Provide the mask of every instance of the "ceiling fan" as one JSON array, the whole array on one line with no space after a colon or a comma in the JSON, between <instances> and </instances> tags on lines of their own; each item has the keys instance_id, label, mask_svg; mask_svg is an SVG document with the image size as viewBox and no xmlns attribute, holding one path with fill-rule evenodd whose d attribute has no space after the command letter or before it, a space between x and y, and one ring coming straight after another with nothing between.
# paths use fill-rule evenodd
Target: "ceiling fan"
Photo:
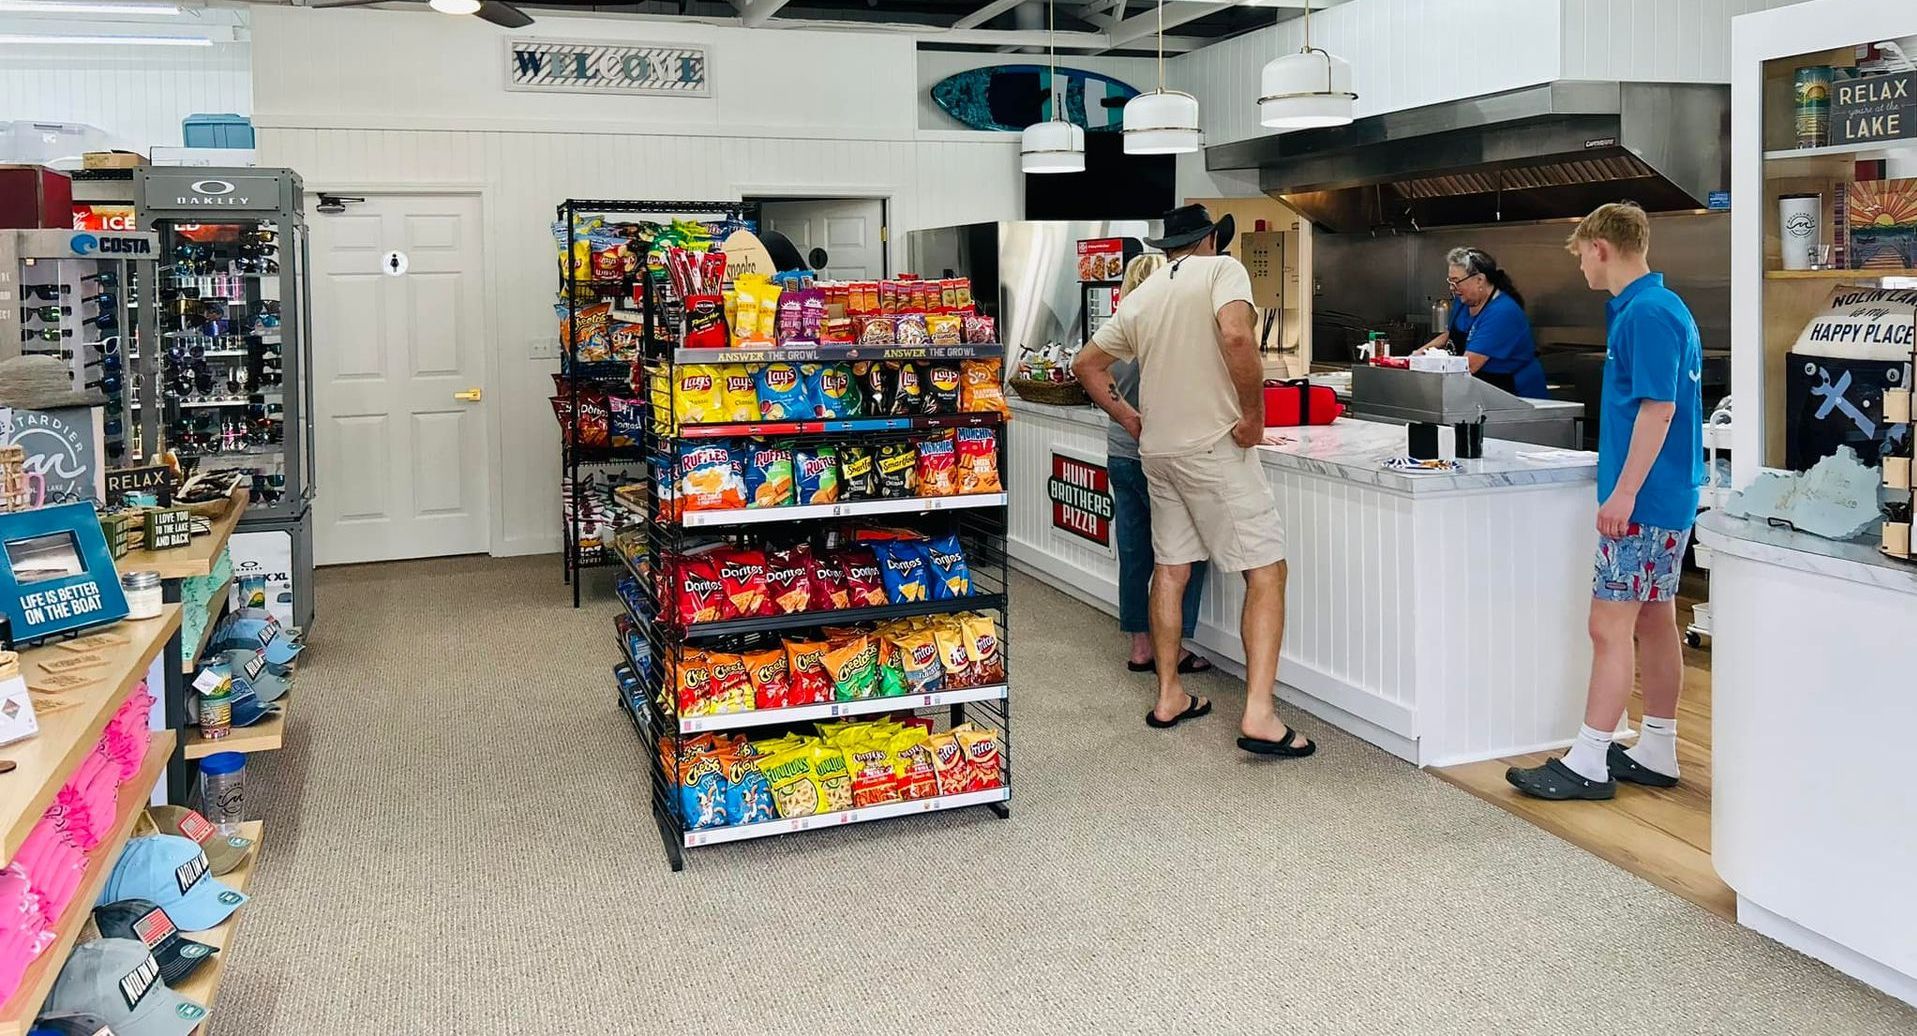
<instances>
[{"instance_id":1,"label":"ceiling fan","mask_svg":"<svg viewBox=\"0 0 1917 1036\"><path fill-rule=\"evenodd\" d=\"M509 28L518 28L533 24L534 19L519 8L499 0L309 0L307 6L317 9L367 6L387 2L424 3L438 12L459 15L471 14L496 25Z\"/></svg>"}]
</instances>

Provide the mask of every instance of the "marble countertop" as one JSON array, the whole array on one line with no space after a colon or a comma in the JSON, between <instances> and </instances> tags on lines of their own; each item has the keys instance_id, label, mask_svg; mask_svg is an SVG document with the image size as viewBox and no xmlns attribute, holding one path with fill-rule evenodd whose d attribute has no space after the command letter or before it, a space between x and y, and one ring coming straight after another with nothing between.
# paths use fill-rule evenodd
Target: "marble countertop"
<instances>
[{"instance_id":1,"label":"marble countertop","mask_svg":"<svg viewBox=\"0 0 1917 1036\"><path fill-rule=\"evenodd\" d=\"M1825 575L1917 595L1917 563L1899 561L1881 553L1876 532L1855 540L1833 540L1750 519L1732 517L1714 509L1699 516L1695 536L1704 546L1725 554L1815 574Z\"/></svg>"},{"instance_id":2,"label":"marble countertop","mask_svg":"<svg viewBox=\"0 0 1917 1036\"><path fill-rule=\"evenodd\" d=\"M1595 483L1597 454L1571 451L1572 457L1556 462L1539 462L1525 459L1518 454L1552 452L1550 447L1486 438L1483 458L1460 461L1463 471L1453 474L1409 475L1383 469L1383 461L1406 453L1407 428L1403 426L1341 418L1327 426L1269 429L1267 442L1276 437L1281 443L1260 447L1262 458L1268 466L1291 469L1414 494L1567 483Z\"/></svg>"},{"instance_id":3,"label":"marble countertop","mask_svg":"<svg viewBox=\"0 0 1917 1036\"><path fill-rule=\"evenodd\" d=\"M1032 402L1018 397L1008 392L1009 405L1015 412L1019 411L1096 428L1102 432L1110 422L1105 413L1092 405L1062 406Z\"/></svg>"}]
</instances>

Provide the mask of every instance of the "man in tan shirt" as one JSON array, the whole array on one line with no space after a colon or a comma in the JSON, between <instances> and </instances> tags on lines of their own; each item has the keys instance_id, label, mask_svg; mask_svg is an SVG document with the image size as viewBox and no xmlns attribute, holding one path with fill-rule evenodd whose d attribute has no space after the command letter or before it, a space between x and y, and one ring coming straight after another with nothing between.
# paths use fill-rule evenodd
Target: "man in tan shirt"
<instances>
[{"instance_id":1,"label":"man in tan shirt","mask_svg":"<svg viewBox=\"0 0 1917 1036\"><path fill-rule=\"evenodd\" d=\"M1286 571L1282 526L1254 449L1264 435L1262 377L1249 277L1241 263L1221 253L1233 234L1230 219L1215 224L1202 205L1187 205L1166 214L1164 237L1147 243L1166 252L1170 262L1132 292L1080 354L1073 369L1090 397L1137 440L1150 495L1154 571L1151 586L1150 620L1159 681L1158 700L1146 722L1161 729L1209 713L1212 703L1183 690L1175 664L1180 655L1181 602L1194 561L1209 560L1218 571L1241 571L1247 584L1241 631L1246 657L1246 701L1238 746L1252 753L1281 756L1308 756L1316 747L1277 717L1273 692L1282 639ZM1119 392L1109 369L1119 360L1137 360L1140 406L1134 409Z\"/></svg>"}]
</instances>

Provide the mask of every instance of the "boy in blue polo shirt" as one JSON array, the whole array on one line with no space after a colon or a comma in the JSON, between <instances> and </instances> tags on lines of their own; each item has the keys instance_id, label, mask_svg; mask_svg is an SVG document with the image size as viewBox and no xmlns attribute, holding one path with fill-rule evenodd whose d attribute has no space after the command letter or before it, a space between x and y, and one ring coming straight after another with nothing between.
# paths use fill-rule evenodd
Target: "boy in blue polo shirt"
<instances>
[{"instance_id":1,"label":"boy in blue polo shirt","mask_svg":"<svg viewBox=\"0 0 1917 1036\"><path fill-rule=\"evenodd\" d=\"M1591 288L1609 292L1606 366L1602 393L1598 482L1597 547L1589 630L1594 645L1584 724L1567 755L1536 768L1510 768L1506 779L1523 793L1543 799L1611 799L1618 779L1654 787L1672 787L1678 780L1675 715L1684 673L1674 599L1703 481L1700 335L1687 306L1648 268L1649 221L1641 207L1624 203L1603 205L1584 219L1567 242ZM1629 751L1611 742L1632 690L1635 663L1641 663L1644 715L1640 740Z\"/></svg>"}]
</instances>

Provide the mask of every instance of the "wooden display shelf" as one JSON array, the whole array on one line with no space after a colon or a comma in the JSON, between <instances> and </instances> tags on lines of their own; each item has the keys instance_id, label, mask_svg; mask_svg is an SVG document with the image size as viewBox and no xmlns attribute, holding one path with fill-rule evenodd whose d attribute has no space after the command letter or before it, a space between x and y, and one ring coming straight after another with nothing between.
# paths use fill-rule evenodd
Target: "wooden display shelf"
<instances>
[{"instance_id":1,"label":"wooden display shelf","mask_svg":"<svg viewBox=\"0 0 1917 1036\"><path fill-rule=\"evenodd\" d=\"M285 726L289 720L291 689L275 702L281 707L279 713L268 717L249 727L233 729L228 736L211 741L203 739L196 727L189 727L184 734L184 757L189 760L201 759L216 753L229 752L248 754L277 750L283 746Z\"/></svg>"},{"instance_id":2,"label":"wooden display shelf","mask_svg":"<svg viewBox=\"0 0 1917 1036\"><path fill-rule=\"evenodd\" d=\"M213 569L214 561L225 547L248 505L249 497L246 490L240 488L231 495L226 513L212 521L210 534L193 538L187 546L161 551L141 550L131 551L115 563L119 571L156 571L165 580L209 575Z\"/></svg>"},{"instance_id":3,"label":"wooden display shelf","mask_svg":"<svg viewBox=\"0 0 1917 1036\"><path fill-rule=\"evenodd\" d=\"M113 829L90 854L86 871L57 925L57 941L28 967L19 985L10 998L0 1004L0 1036L21 1036L29 1030L92 912L95 903L154 788L160 780L175 743L174 733L168 730L154 731L139 771L120 789Z\"/></svg>"},{"instance_id":4,"label":"wooden display shelf","mask_svg":"<svg viewBox=\"0 0 1917 1036\"><path fill-rule=\"evenodd\" d=\"M234 577L229 577L214 593L207 602L207 617L197 644L182 652L181 667L184 674L191 676L197 674L199 661L217 625L217 620L234 581Z\"/></svg>"},{"instance_id":5,"label":"wooden display shelf","mask_svg":"<svg viewBox=\"0 0 1917 1036\"><path fill-rule=\"evenodd\" d=\"M1796 270L1770 269L1765 271L1764 277L1769 280L1850 280L1869 281L1889 277L1917 277L1917 269L1904 268L1842 269Z\"/></svg>"},{"instance_id":6,"label":"wooden display shelf","mask_svg":"<svg viewBox=\"0 0 1917 1036\"><path fill-rule=\"evenodd\" d=\"M12 860L22 842L53 801L58 790L97 743L104 726L144 676L180 624L180 606L168 603L158 618L118 623L95 631L123 635L129 642L100 649L109 662L81 673L96 677L93 683L75 690L46 694L33 692L40 731L34 737L0 748L0 758L14 762L17 768L0 776L0 864ZM43 646L20 653L21 674L31 683L42 673L39 662L73 655L59 647ZM159 698L162 690L152 687L148 692Z\"/></svg>"},{"instance_id":7,"label":"wooden display shelf","mask_svg":"<svg viewBox=\"0 0 1917 1036\"><path fill-rule=\"evenodd\" d=\"M1857 161L1870 161L1901 153L1917 154L1917 138L1865 143L1845 144L1808 148L1773 149L1764 152L1765 162L1783 162L1816 159L1836 158Z\"/></svg>"},{"instance_id":8,"label":"wooden display shelf","mask_svg":"<svg viewBox=\"0 0 1917 1036\"><path fill-rule=\"evenodd\" d=\"M221 951L179 984L172 987L173 991L206 1008L210 1017L202 1023L202 1033L209 1028L224 970L240 922L249 912L244 905L220 925L208 931L184 934L186 938L217 948ZM254 821L242 824L240 835L253 841L254 847L241 865L218 880L237 891L246 892L258 863L263 833L263 822Z\"/></svg>"}]
</instances>

